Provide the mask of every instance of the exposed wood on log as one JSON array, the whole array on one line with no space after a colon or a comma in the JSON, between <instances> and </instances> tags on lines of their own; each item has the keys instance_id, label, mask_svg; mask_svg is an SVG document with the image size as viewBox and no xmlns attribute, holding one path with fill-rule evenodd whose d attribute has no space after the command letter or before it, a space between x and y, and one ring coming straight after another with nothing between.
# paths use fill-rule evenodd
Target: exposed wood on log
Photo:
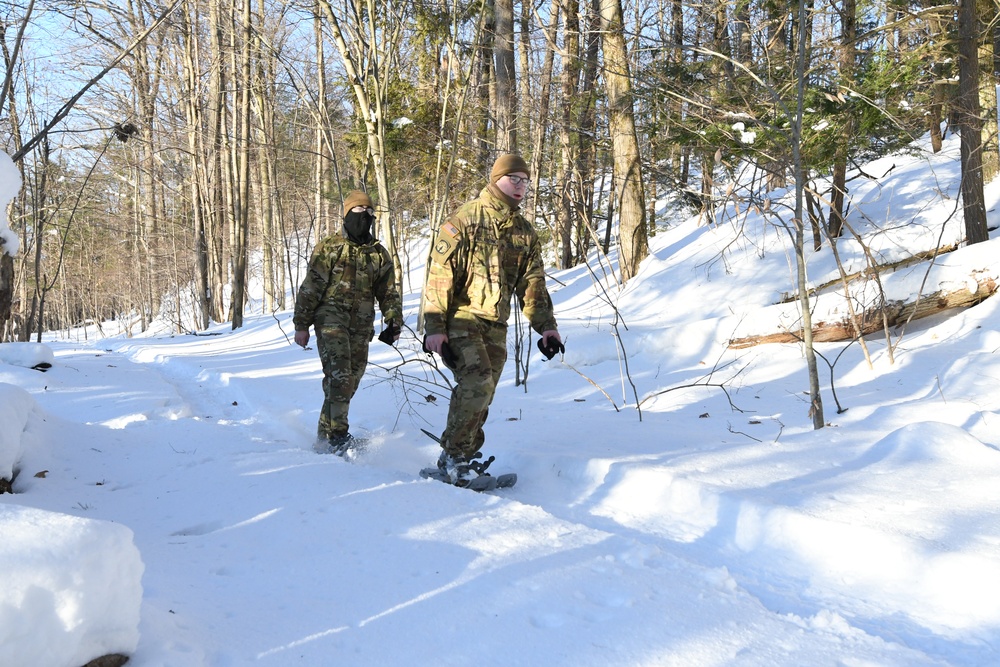
<instances>
[{"instance_id":1,"label":"exposed wood on log","mask_svg":"<svg viewBox=\"0 0 1000 667\"><path fill-rule=\"evenodd\" d=\"M949 309L970 307L995 294L997 290L997 283L992 275L971 277L976 280L977 288L973 293L967 287L948 292L940 291L927 295L908 303L897 301L888 302L884 308L885 323L890 327L899 325L911 320L917 320ZM814 342L837 342L855 340L855 329L847 317L832 321L817 321L813 327ZM789 343L802 341L802 329L794 331L784 331L731 339L728 346L733 349L741 349L768 343ZM883 309L873 308L865 311L861 316L861 334L866 335L882 330L883 325Z\"/></svg>"}]
</instances>

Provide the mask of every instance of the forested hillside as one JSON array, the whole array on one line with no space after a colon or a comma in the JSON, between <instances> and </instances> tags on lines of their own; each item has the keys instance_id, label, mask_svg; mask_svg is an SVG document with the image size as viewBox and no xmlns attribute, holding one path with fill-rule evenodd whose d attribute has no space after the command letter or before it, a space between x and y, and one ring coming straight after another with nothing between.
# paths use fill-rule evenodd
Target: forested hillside
<instances>
[{"instance_id":1,"label":"forested hillside","mask_svg":"<svg viewBox=\"0 0 1000 667\"><path fill-rule=\"evenodd\" d=\"M261 281L268 312L288 307L285 286L298 284L296 269L316 238L338 229L341 195L354 187L369 191L377 203L381 236L403 270L414 260L407 250L459 202L481 188L491 161L501 152L521 152L534 167L526 207L545 239L550 267L567 268L580 263L595 246L620 250L620 280L628 281L648 251L648 238L666 225L655 203L667 200L701 213L705 224L717 224L725 210L766 210L806 261L809 249L851 232L843 214L851 207L851 179L867 177L856 165L929 133L935 147L947 133L962 133L963 203L968 243L986 239L981 183L997 172L995 45L998 37L995 2L789 2L695 3L681 0L512 2L366 2L227 0L111 3L97 0L15 1L0 7L0 37L5 65L0 97L0 148L14 159L23 183L7 215L12 233L0 254L0 340L30 340L43 331L120 318L136 333L161 314L174 320L177 331L203 331L212 321L241 326L249 281ZM771 191L794 187L795 205L772 208Z\"/></svg>"}]
</instances>

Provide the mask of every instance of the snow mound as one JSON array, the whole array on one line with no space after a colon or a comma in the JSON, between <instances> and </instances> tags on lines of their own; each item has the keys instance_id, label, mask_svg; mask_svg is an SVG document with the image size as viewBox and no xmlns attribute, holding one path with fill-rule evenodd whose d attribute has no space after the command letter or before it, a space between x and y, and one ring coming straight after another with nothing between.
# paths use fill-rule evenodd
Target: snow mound
<instances>
[{"instance_id":1,"label":"snow mound","mask_svg":"<svg viewBox=\"0 0 1000 667\"><path fill-rule=\"evenodd\" d=\"M98 657L114 653L131 654L138 645L140 608L142 597L141 579L144 567L130 530L122 525L13 505L0 505L0 571L4 572L4 584L0 589L0 641L4 664L48 667L85 664Z\"/></svg>"},{"instance_id":2,"label":"snow mound","mask_svg":"<svg viewBox=\"0 0 1000 667\"><path fill-rule=\"evenodd\" d=\"M923 422L904 426L879 441L870 451L868 457L876 461L883 461L894 466L905 465L940 464L964 468L970 465L975 468L964 472L972 473L980 466L991 468L1000 474L1000 451L986 445L963 429L956 426L938 422Z\"/></svg>"},{"instance_id":3,"label":"snow mound","mask_svg":"<svg viewBox=\"0 0 1000 667\"><path fill-rule=\"evenodd\" d=\"M49 346L41 343L21 342L10 342L0 345L0 363L34 369L45 370L53 366L55 361L54 354Z\"/></svg>"},{"instance_id":4,"label":"snow mound","mask_svg":"<svg viewBox=\"0 0 1000 667\"><path fill-rule=\"evenodd\" d=\"M14 469L21 457L22 449L22 435L29 415L35 405L34 399L25 391L15 386L0 382L0 424L4 424L0 431L0 479L12 480Z\"/></svg>"}]
</instances>

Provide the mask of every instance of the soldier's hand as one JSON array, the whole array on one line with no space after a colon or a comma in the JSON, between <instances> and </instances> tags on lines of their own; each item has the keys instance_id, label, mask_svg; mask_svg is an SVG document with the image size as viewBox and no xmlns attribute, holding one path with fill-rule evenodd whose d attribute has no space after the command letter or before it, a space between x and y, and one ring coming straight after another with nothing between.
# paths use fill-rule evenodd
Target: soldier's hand
<instances>
[{"instance_id":1,"label":"soldier's hand","mask_svg":"<svg viewBox=\"0 0 1000 667\"><path fill-rule=\"evenodd\" d=\"M538 340L537 346L544 356L550 360L558 353L565 353L565 348L561 340L560 334L555 330L548 330L542 333L542 338Z\"/></svg>"},{"instance_id":2,"label":"soldier's hand","mask_svg":"<svg viewBox=\"0 0 1000 667\"><path fill-rule=\"evenodd\" d=\"M390 320L385 323L383 331L379 334L378 339L384 343L391 346L399 339L401 332L401 327L394 320Z\"/></svg>"},{"instance_id":3,"label":"soldier's hand","mask_svg":"<svg viewBox=\"0 0 1000 667\"><path fill-rule=\"evenodd\" d=\"M428 352L435 352L439 354L446 367L450 369L455 370L457 366L457 357L449 344L449 340L447 334L434 334L425 337L423 343L424 350Z\"/></svg>"},{"instance_id":4,"label":"soldier's hand","mask_svg":"<svg viewBox=\"0 0 1000 667\"><path fill-rule=\"evenodd\" d=\"M426 351L441 354L442 350L442 345L449 341L447 334L432 334L434 335L429 335L424 338L424 348Z\"/></svg>"},{"instance_id":5,"label":"soldier's hand","mask_svg":"<svg viewBox=\"0 0 1000 667\"><path fill-rule=\"evenodd\" d=\"M310 339L310 335L308 330L296 330L294 336L294 342L304 348L308 345Z\"/></svg>"}]
</instances>

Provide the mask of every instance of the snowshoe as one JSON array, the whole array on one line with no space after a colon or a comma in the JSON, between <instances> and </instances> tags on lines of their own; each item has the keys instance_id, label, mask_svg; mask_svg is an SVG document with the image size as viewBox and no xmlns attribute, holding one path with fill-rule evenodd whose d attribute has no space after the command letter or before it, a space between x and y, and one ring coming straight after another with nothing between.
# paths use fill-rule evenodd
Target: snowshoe
<instances>
[{"instance_id":1,"label":"snowshoe","mask_svg":"<svg viewBox=\"0 0 1000 667\"><path fill-rule=\"evenodd\" d=\"M326 452L340 457L350 461L357 457L364 449L367 443L364 439L355 437L350 434L331 437L326 448Z\"/></svg>"},{"instance_id":2,"label":"snowshoe","mask_svg":"<svg viewBox=\"0 0 1000 667\"><path fill-rule=\"evenodd\" d=\"M485 461L481 460L482 454L478 452L470 458L452 456L442 452L435 468L423 468L420 473L422 477L437 480L463 488L469 488L478 492L489 491L499 488L510 488L517 482L517 474L511 473L494 476L487 472L487 468L495 461L495 457L491 456ZM423 432L440 442L436 437L426 431Z\"/></svg>"}]
</instances>

